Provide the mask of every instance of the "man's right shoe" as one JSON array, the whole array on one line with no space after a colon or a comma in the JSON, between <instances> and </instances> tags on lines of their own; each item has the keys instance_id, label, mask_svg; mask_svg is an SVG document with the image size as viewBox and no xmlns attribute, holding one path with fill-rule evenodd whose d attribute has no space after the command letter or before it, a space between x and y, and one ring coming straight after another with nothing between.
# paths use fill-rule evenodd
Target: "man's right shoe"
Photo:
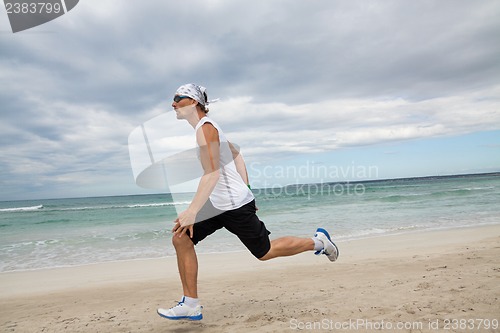
<instances>
[{"instance_id":1,"label":"man's right shoe","mask_svg":"<svg viewBox=\"0 0 500 333\"><path fill-rule=\"evenodd\" d=\"M169 309L163 309L161 308L157 309L157 312L161 317L172 320L180 320L185 319L194 321L201 320L203 317L201 312L202 306L198 305L195 307L191 307L185 304L183 298L177 305Z\"/></svg>"},{"instance_id":2,"label":"man's right shoe","mask_svg":"<svg viewBox=\"0 0 500 333\"><path fill-rule=\"evenodd\" d=\"M331 240L330 236L326 230L322 228L318 228L314 236L318 239L323 243L324 247L323 249L315 252L316 256L317 255L325 254L329 259L329 260L333 262L336 261L339 255L339 251L336 245Z\"/></svg>"}]
</instances>

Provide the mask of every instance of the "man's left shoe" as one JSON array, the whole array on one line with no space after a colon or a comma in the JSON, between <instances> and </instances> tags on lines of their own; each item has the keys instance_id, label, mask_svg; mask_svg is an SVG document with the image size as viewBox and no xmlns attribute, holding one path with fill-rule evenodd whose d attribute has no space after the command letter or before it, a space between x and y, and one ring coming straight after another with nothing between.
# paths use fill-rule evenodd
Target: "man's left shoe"
<instances>
[{"instance_id":1,"label":"man's left shoe","mask_svg":"<svg viewBox=\"0 0 500 333\"><path fill-rule=\"evenodd\" d=\"M198 305L194 307L190 307L184 303L184 297L178 304L178 305L173 307L169 309L163 309L161 308L157 309L157 312L161 317L172 320L180 320L185 319L195 321L201 320L203 317L201 312L202 306Z\"/></svg>"}]
</instances>

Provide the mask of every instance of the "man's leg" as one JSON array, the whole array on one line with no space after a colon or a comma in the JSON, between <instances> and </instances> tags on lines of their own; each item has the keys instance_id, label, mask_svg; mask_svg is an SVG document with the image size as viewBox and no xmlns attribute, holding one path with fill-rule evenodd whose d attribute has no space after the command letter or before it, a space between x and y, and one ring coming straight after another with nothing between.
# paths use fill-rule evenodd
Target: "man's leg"
<instances>
[{"instance_id":1,"label":"man's leg","mask_svg":"<svg viewBox=\"0 0 500 333\"><path fill-rule=\"evenodd\" d=\"M314 250L315 246L314 241L310 238L302 238L290 236L285 236L271 241L271 247L267 254L258 259L263 261L271 259L278 257L290 256L298 254L306 251L310 251Z\"/></svg>"},{"instance_id":2,"label":"man's leg","mask_svg":"<svg viewBox=\"0 0 500 333\"><path fill-rule=\"evenodd\" d=\"M157 313L163 317L172 320L186 319L191 320L201 320L203 317L201 311L201 307L198 302L197 295L197 279L198 265L196 253L194 248L194 244L187 234L180 237L174 235L172 238L172 242L176 250L179 273L183 288L184 295L178 305L168 309L158 308Z\"/></svg>"},{"instance_id":3,"label":"man's leg","mask_svg":"<svg viewBox=\"0 0 500 333\"><path fill-rule=\"evenodd\" d=\"M197 286L198 264L197 257L193 243L187 234L182 236L183 237L173 236L172 241L176 251L178 267L184 295L185 296L193 298L198 298L197 291Z\"/></svg>"}]
</instances>

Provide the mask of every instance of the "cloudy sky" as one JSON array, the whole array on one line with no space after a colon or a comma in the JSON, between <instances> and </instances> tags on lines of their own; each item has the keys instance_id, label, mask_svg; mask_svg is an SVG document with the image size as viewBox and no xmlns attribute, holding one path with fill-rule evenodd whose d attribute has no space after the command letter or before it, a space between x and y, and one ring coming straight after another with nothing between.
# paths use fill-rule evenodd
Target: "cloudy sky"
<instances>
[{"instance_id":1,"label":"cloudy sky","mask_svg":"<svg viewBox=\"0 0 500 333\"><path fill-rule=\"evenodd\" d=\"M7 200L152 193L135 185L128 150L128 136L137 126L170 110L171 98L177 87L184 83L193 82L207 86L209 97L222 99L211 106L210 114L224 129L228 137L242 147L254 187L312 181L353 180L500 171L500 1L400 1L322 0L242 1L238 0L160 1L84 0L62 17L32 29L12 34L5 9L0 9L0 200ZM179 121L165 127L165 138L178 129Z\"/></svg>"}]
</instances>

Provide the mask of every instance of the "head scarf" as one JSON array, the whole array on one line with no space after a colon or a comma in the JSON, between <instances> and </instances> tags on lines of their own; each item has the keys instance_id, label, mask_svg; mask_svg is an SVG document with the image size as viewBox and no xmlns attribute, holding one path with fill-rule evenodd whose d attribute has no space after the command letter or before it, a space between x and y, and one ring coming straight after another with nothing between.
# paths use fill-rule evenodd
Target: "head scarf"
<instances>
[{"instance_id":1,"label":"head scarf","mask_svg":"<svg viewBox=\"0 0 500 333\"><path fill-rule=\"evenodd\" d=\"M206 88L195 84L190 83L180 86L174 95L187 96L195 100L203 106L206 106L211 103L216 101L218 100L215 100L209 101L206 92Z\"/></svg>"}]
</instances>

